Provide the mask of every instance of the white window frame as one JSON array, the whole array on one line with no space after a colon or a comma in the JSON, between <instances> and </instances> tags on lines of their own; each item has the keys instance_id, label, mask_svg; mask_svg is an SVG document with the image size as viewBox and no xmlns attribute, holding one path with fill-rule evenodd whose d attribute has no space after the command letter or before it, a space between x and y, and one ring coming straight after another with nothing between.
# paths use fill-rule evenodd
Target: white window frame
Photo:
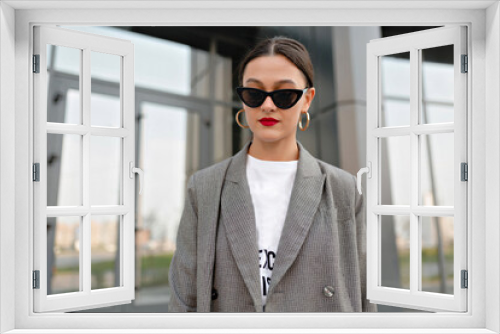
<instances>
[{"instance_id":1,"label":"white window frame","mask_svg":"<svg viewBox=\"0 0 500 334\"><path fill-rule=\"evenodd\" d=\"M466 233L467 190L469 183L461 181L460 168L462 162L467 162L467 132L465 127L467 111L467 73L461 73L461 56L467 54L466 27L458 24L390 37L371 40L367 47L367 163L371 168L371 176L367 180L366 202L367 206L367 298L374 303L420 309L430 311L448 311L463 312L467 310L467 290L461 287L461 270L467 269ZM453 110L454 118L452 122L438 124L422 123L420 119L420 106L422 98L422 50L429 49L451 44L453 48L453 79L454 87ZM422 265L420 241L422 230L420 219L425 216L429 217L444 216L453 217L453 271L454 275L453 293L449 294L428 292L422 289ZM420 134L442 134L452 133L454 150L452 166L454 197L454 204L450 206L425 206L420 203L419 197L421 165L419 150ZM410 231L409 235L410 261L409 271L410 281L409 289L398 288L383 286L381 280L382 274L381 227L383 215L408 215ZM381 107L384 101L382 94L381 72L382 56L398 54L409 51L410 56L409 63L410 97L409 124L402 126L383 126ZM410 151L410 159L407 166L410 179L409 194L409 203L405 205L389 205L381 203L381 185L386 181L382 178L381 151L381 138L398 138L397 136L407 137Z\"/></svg>"},{"instance_id":2,"label":"white window frame","mask_svg":"<svg viewBox=\"0 0 500 334\"><path fill-rule=\"evenodd\" d=\"M39 271L39 288L34 290L34 308L36 312L61 311L73 311L129 303L134 299L135 251L134 236L135 220L135 174L131 171L135 164L135 151L134 48L130 41L49 26L35 26L34 31L34 53L39 55L39 73L33 75L34 89L34 162L39 163L40 169L40 180L33 184L34 216L34 269ZM80 51L80 70L79 81L81 125L47 122L47 69L46 50L47 44L73 48ZM65 216L80 216L79 288L78 292L47 295L47 242L46 223L48 217L62 217ZM82 186L82 197L80 206L69 207L47 206L47 134L66 134L81 135L81 163L80 178ZM115 128L91 125L91 61L92 51L114 55L119 62L120 80L119 112L120 126ZM92 289L91 285L91 215L113 215L118 217L119 231L119 286L102 289ZM91 142L93 136L119 139L119 156L120 166L119 173L120 201L118 205L92 205L90 198L90 159L92 159Z\"/></svg>"},{"instance_id":3,"label":"white window frame","mask_svg":"<svg viewBox=\"0 0 500 334\"><path fill-rule=\"evenodd\" d=\"M58 332L70 333L83 328L89 333L115 332L144 333L159 329L166 333L185 332L180 329L214 329L210 332L237 332L236 328L268 329L267 332L290 332L283 327L302 328L296 332L340 333L348 329L350 333L388 333L391 327L394 333L415 333L414 327L422 333L443 333L461 330L468 333L499 333L500 294L499 227L500 176L499 172L500 154L499 118L500 102L500 12L497 1L396 1L266 2L256 1L220 2L212 1L191 3L171 1L162 2L132 1L123 2L103 1L53 2L44 0L21 2L7 0L0 3L0 119L0 219L0 331L16 333ZM32 96L31 67L32 28L34 24L119 25L317 25L335 26L430 25L465 24L469 29L469 63L468 131L471 135L468 144L469 158L469 183L468 233L472 242L467 243L469 276L468 313L403 314L388 313L372 314L150 314L34 314L31 285L33 204L32 199L31 166L33 130L32 106L26 96ZM126 9L108 10L102 8L120 5L130 7Z\"/></svg>"}]
</instances>

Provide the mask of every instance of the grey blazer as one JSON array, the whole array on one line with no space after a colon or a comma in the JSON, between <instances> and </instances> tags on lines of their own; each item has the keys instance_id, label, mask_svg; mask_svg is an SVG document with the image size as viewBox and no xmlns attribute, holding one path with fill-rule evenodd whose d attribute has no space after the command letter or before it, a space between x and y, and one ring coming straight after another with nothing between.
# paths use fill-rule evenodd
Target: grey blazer
<instances>
[{"instance_id":1,"label":"grey blazer","mask_svg":"<svg viewBox=\"0 0 500 334\"><path fill-rule=\"evenodd\" d=\"M262 305L258 254L254 211L246 175L246 162L250 140L237 154L223 161L198 171L191 176L188 183L184 209L178 231L177 246L169 271L169 281L171 293L168 312L264 312L349 312L376 311L376 305L368 302L366 296L366 230L363 207L363 197L356 191L356 178L349 173L313 157L298 140L299 156L297 171L286 217L275 260L265 308Z\"/></svg>"}]
</instances>

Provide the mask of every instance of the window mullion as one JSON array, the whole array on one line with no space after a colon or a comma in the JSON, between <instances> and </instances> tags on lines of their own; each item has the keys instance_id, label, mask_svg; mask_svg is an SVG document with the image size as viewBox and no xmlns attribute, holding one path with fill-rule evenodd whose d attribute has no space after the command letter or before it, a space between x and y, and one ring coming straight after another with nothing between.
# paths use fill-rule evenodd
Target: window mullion
<instances>
[{"instance_id":1,"label":"window mullion","mask_svg":"<svg viewBox=\"0 0 500 334\"><path fill-rule=\"evenodd\" d=\"M419 220L414 211L418 205L418 177L419 173L418 168L418 136L414 131L418 123L418 110L420 98L419 79L419 71L420 63L419 50L413 47L410 51L410 167L410 230L410 290L413 294L418 291L418 284L419 270L420 266L419 261Z\"/></svg>"},{"instance_id":2,"label":"window mullion","mask_svg":"<svg viewBox=\"0 0 500 334\"><path fill-rule=\"evenodd\" d=\"M90 250L91 242L91 225L90 202L90 140L91 133L90 129L91 95L90 50L84 47L81 67L80 80L80 84L82 88L80 91L80 100L82 104L81 108L83 125L87 130L83 137L83 169L83 186L83 206L88 210L83 217L82 233L80 233L82 264L81 269L82 283L83 291L90 294L91 288L91 254Z\"/></svg>"}]
</instances>

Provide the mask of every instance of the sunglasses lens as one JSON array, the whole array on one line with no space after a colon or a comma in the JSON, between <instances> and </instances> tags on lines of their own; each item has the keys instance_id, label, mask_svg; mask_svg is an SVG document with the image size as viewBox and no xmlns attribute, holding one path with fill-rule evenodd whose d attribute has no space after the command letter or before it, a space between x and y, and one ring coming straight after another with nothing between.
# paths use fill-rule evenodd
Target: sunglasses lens
<instances>
[{"instance_id":1,"label":"sunglasses lens","mask_svg":"<svg viewBox=\"0 0 500 334\"><path fill-rule=\"evenodd\" d=\"M273 100L277 107L284 109L286 109L292 107L298 99L299 94L297 91L287 90L283 90L285 91L281 91L274 94L274 98Z\"/></svg>"},{"instance_id":2,"label":"sunglasses lens","mask_svg":"<svg viewBox=\"0 0 500 334\"><path fill-rule=\"evenodd\" d=\"M272 94L272 99L274 103L278 108L285 109L291 108L300 98L302 94L301 90L284 89L282 90L274 91ZM261 106L264 101L266 97L265 93L259 89L251 88L245 88L241 87L236 90L241 100L248 106L254 108Z\"/></svg>"},{"instance_id":3,"label":"sunglasses lens","mask_svg":"<svg viewBox=\"0 0 500 334\"><path fill-rule=\"evenodd\" d=\"M262 104L263 100L263 94L257 90L251 89L245 89L241 91L240 96L240 97L244 103L250 107L257 107Z\"/></svg>"}]
</instances>

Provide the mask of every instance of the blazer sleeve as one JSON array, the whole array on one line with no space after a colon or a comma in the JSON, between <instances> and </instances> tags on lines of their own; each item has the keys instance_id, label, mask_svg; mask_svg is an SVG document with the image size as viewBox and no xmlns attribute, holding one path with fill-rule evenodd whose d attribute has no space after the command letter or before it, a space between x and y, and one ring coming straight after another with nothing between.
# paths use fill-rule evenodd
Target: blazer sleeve
<instances>
[{"instance_id":1,"label":"blazer sleeve","mask_svg":"<svg viewBox=\"0 0 500 334\"><path fill-rule=\"evenodd\" d=\"M362 312L377 312L377 305L369 302L370 301L366 298L367 288L367 274L366 245L366 226L364 198L362 194L359 193L356 187L356 177L354 176L355 196L355 212L356 228L358 255L360 270L360 277L362 297Z\"/></svg>"},{"instance_id":2,"label":"blazer sleeve","mask_svg":"<svg viewBox=\"0 0 500 334\"><path fill-rule=\"evenodd\" d=\"M198 221L197 208L195 185L195 175L193 174L188 181L183 212L180 221L177 235L176 246L176 250L172 259L168 275L171 294L170 300L168 307L168 312L196 312L197 304L197 228Z\"/></svg>"}]
</instances>

